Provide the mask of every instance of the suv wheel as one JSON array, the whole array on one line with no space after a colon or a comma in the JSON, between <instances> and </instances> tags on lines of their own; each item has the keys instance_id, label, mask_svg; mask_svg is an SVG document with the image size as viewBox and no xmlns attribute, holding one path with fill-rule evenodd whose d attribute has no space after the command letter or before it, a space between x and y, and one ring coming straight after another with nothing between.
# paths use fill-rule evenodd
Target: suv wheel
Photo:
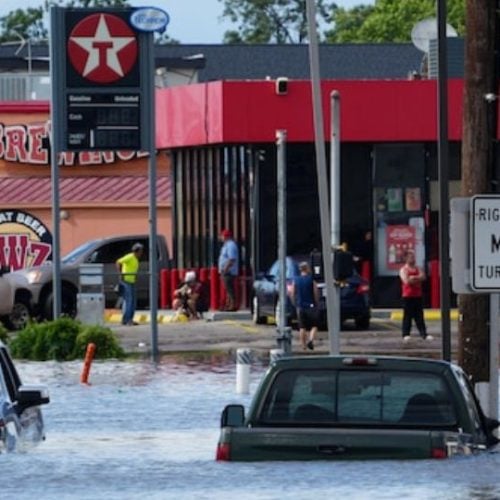
<instances>
[{"instance_id":1,"label":"suv wheel","mask_svg":"<svg viewBox=\"0 0 500 500\"><path fill-rule=\"evenodd\" d=\"M252 318L254 323L257 324L263 324L267 323L267 318L261 314L260 302L258 296L254 295L253 299L252 300Z\"/></svg>"},{"instance_id":2,"label":"suv wheel","mask_svg":"<svg viewBox=\"0 0 500 500\"><path fill-rule=\"evenodd\" d=\"M7 320L8 326L14 330L21 330L26 327L29 322L31 318L31 312L29 304L25 301L20 299L16 299L11 313L7 316Z\"/></svg>"}]
</instances>

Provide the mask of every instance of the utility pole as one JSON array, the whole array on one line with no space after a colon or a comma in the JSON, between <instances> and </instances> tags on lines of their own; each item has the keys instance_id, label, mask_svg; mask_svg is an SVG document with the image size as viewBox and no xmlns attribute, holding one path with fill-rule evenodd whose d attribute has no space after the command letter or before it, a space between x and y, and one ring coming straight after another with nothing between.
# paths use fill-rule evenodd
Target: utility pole
<instances>
[{"instance_id":1,"label":"utility pole","mask_svg":"<svg viewBox=\"0 0 500 500\"><path fill-rule=\"evenodd\" d=\"M477 194L491 192L491 184L494 153L495 124L492 118L494 110L491 102L484 97L488 94L496 95L498 90L495 80L495 38L496 2L490 1L466 0L465 68L464 83L462 156L462 196L469 197ZM472 378L474 383L488 381L489 377L488 355L489 351L489 297L485 295L459 295L459 363Z\"/></svg>"}]
</instances>

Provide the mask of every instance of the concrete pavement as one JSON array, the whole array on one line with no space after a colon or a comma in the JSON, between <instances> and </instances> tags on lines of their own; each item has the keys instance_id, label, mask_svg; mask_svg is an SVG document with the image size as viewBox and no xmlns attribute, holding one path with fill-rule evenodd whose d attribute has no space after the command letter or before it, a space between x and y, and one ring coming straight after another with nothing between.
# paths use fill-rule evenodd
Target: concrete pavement
<instances>
[{"instance_id":1,"label":"concrete pavement","mask_svg":"<svg viewBox=\"0 0 500 500\"><path fill-rule=\"evenodd\" d=\"M249 311L227 312L218 312L207 314L205 319L183 322L174 322L167 318L172 315L172 311L162 311L158 316L158 347L161 355L181 355L185 357L202 356L206 357L219 356L234 357L238 348L250 348L258 358L268 359L270 350L276 348L277 328L273 325L253 325ZM431 341L423 341L413 330L411 340L407 345L402 342L400 330L400 321L391 319L391 314L374 314L370 331L357 331L347 322L340 336L341 354L400 355L439 358L441 354L440 322L431 320L427 322L429 332L435 339ZM135 320L142 320L138 326L124 326L116 322L115 317L109 314L107 324L115 333L127 353L147 356L151 356L152 334L148 314L139 312ZM318 335L315 350L304 354L330 353L330 343L327 332L321 331ZM452 320L452 353L457 354L457 323ZM303 353L296 331L292 331L293 338L292 345L294 353Z\"/></svg>"}]
</instances>

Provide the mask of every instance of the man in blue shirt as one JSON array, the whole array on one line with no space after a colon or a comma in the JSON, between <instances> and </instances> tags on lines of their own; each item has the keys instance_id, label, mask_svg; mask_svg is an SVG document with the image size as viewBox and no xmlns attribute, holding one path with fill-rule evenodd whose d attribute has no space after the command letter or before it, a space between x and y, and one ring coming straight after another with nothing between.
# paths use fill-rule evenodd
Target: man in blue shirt
<instances>
[{"instance_id":1,"label":"man in blue shirt","mask_svg":"<svg viewBox=\"0 0 500 500\"><path fill-rule=\"evenodd\" d=\"M221 239L223 243L220 252L218 262L218 267L219 273L222 278L226 292L226 302L223 310L232 311L237 311L235 293L235 280L238 275L238 261L239 257L238 252L238 248L235 242L232 238L232 233L228 228L221 231Z\"/></svg>"},{"instance_id":2,"label":"man in blue shirt","mask_svg":"<svg viewBox=\"0 0 500 500\"><path fill-rule=\"evenodd\" d=\"M319 291L316 284L312 276L310 267L308 263L304 261L299 264L300 275L294 281L292 285L291 294L292 300L296 306L299 326L299 334L301 343L304 350L307 348L313 351L314 347L314 340L318 327L318 318L317 307L319 300Z\"/></svg>"}]
</instances>

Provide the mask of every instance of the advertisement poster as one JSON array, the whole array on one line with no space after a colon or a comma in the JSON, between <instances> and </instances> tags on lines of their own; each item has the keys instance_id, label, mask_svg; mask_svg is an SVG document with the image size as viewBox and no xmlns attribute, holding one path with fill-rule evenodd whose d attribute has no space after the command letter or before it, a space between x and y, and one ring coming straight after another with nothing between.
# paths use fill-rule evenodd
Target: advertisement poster
<instances>
[{"instance_id":1,"label":"advertisement poster","mask_svg":"<svg viewBox=\"0 0 500 500\"><path fill-rule=\"evenodd\" d=\"M403 205L402 188L387 188L387 210L390 212L398 212L403 211Z\"/></svg>"},{"instance_id":2,"label":"advertisement poster","mask_svg":"<svg viewBox=\"0 0 500 500\"><path fill-rule=\"evenodd\" d=\"M420 188L406 188L405 191L406 211L421 211L421 199Z\"/></svg>"},{"instance_id":3,"label":"advertisement poster","mask_svg":"<svg viewBox=\"0 0 500 500\"><path fill-rule=\"evenodd\" d=\"M394 271L399 269L404 264L407 251L411 250L415 252L416 242L415 226L405 225L389 225L386 229L386 269Z\"/></svg>"},{"instance_id":4,"label":"advertisement poster","mask_svg":"<svg viewBox=\"0 0 500 500\"><path fill-rule=\"evenodd\" d=\"M2 210L0 213L0 266L8 267L13 271L27 267L41 265L50 258L52 250L52 234L42 221L36 217L26 212L18 210Z\"/></svg>"}]
</instances>

